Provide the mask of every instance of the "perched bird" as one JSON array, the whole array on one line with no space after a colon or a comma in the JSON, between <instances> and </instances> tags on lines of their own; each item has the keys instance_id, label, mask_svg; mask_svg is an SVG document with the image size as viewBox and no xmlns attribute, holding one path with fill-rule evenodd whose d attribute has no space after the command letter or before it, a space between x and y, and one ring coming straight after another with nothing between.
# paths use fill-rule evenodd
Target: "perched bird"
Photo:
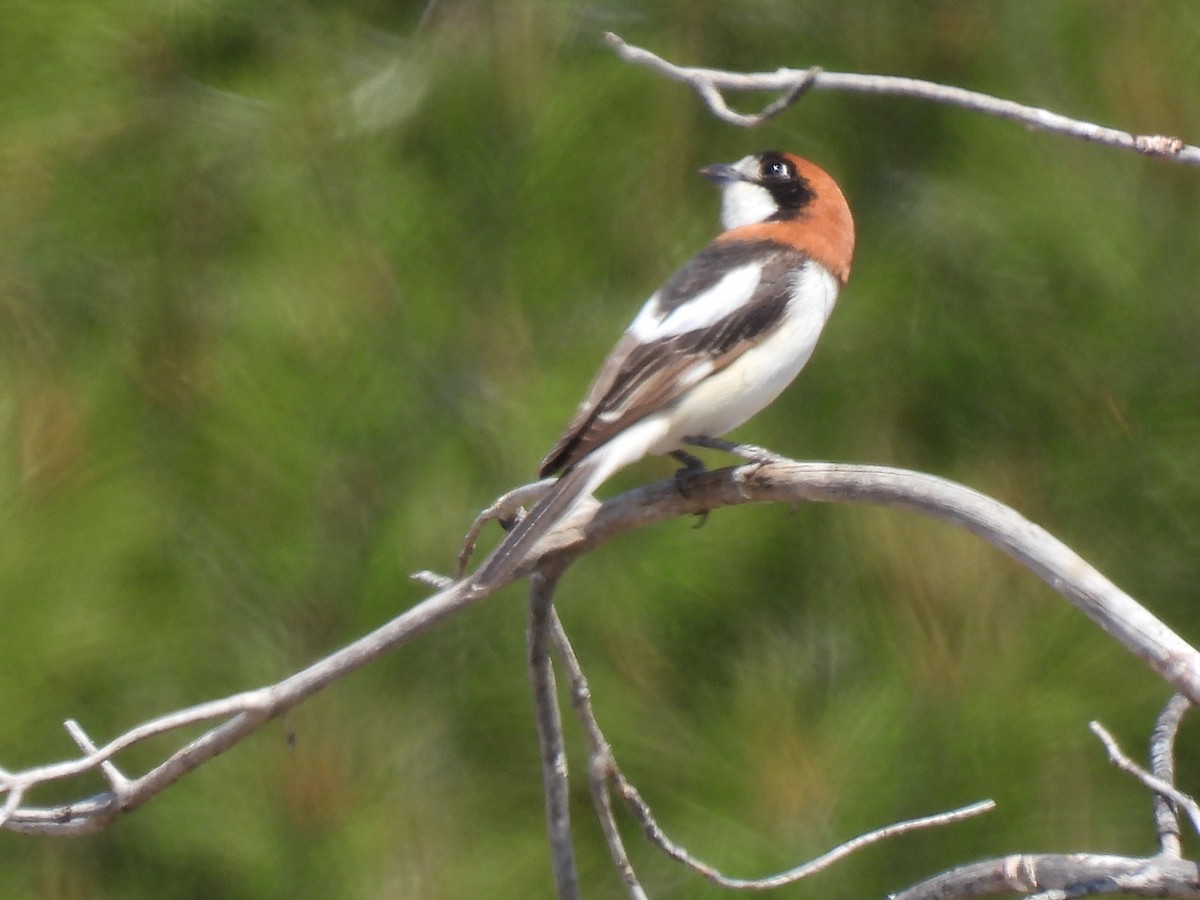
<instances>
[{"instance_id":1,"label":"perched bird","mask_svg":"<svg viewBox=\"0 0 1200 900\"><path fill-rule=\"evenodd\" d=\"M774 400L806 364L850 271L855 242L852 216L838 184L823 169L795 155L771 151L699 170L721 188L721 233L651 296L605 360L577 412L539 467L540 478L564 472L470 578L475 589L488 590L512 574L539 539L612 474L649 454L679 454L688 437L718 437L740 425Z\"/></svg>"}]
</instances>

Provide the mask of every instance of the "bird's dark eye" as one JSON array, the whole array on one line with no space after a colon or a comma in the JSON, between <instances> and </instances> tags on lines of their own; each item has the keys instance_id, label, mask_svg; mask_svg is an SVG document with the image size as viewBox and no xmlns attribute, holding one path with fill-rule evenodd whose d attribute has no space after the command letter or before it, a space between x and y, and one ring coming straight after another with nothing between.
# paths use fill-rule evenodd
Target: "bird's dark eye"
<instances>
[{"instance_id":1,"label":"bird's dark eye","mask_svg":"<svg viewBox=\"0 0 1200 900\"><path fill-rule=\"evenodd\" d=\"M763 174L764 178L772 180L786 180L790 175L787 164L781 161L776 160L774 161L769 161L764 165Z\"/></svg>"},{"instance_id":2,"label":"bird's dark eye","mask_svg":"<svg viewBox=\"0 0 1200 900\"><path fill-rule=\"evenodd\" d=\"M758 181L765 186L785 185L797 179L797 172L793 161L789 159L787 155L776 151L766 151L758 156Z\"/></svg>"},{"instance_id":3,"label":"bird's dark eye","mask_svg":"<svg viewBox=\"0 0 1200 900\"><path fill-rule=\"evenodd\" d=\"M812 186L798 169L796 159L775 151L767 151L760 155L757 183L769 193L778 207L776 217L783 218L796 215L813 200L815 196Z\"/></svg>"}]
</instances>

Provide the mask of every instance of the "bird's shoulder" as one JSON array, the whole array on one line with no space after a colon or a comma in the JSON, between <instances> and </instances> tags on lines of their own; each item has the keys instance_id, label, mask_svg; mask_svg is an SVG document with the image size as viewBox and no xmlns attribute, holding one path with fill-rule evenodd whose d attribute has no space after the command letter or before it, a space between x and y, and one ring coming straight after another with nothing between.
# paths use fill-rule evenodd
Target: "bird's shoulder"
<instances>
[{"instance_id":1,"label":"bird's shoulder","mask_svg":"<svg viewBox=\"0 0 1200 900\"><path fill-rule=\"evenodd\" d=\"M652 299L655 311L665 317L684 304L708 293L731 273L740 272L758 276L759 281L801 267L807 258L806 254L793 245L779 242L769 236L751 235L740 237L737 229L723 234L711 242L671 275Z\"/></svg>"}]
</instances>

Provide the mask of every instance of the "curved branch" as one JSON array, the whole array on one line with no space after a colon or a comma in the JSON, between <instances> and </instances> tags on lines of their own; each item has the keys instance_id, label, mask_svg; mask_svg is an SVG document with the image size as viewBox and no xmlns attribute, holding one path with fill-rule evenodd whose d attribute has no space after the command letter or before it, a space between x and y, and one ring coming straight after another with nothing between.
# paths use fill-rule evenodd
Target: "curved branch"
<instances>
[{"instance_id":1,"label":"curved branch","mask_svg":"<svg viewBox=\"0 0 1200 900\"><path fill-rule=\"evenodd\" d=\"M582 529L568 521L539 547L538 556L554 551L578 555L620 532L674 515L692 514L746 502L857 502L906 509L963 528L991 543L1034 573L1137 656L1178 691L1196 703L1200 697L1200 653L1140 604L1120 589L1066 545L1006 505L966 486L931 475L897 468L785 460L777 463L750 465L700 474L688 480L688 497L683 497L673 481L638 489L603 505Z\"/></svg>"},{"instance_id":2,"label":"curved branch","mask_svg":"<svg viewBox=\"0 0 1200 900\"><path fill-rule=\"evenodd\" d=\"M1138 135L977 92L918 79L890 76L827 72L818 68L802 69L780 68L773 72L753 73L735 73L707 68L678 66L645 49L631 45L613 33L606 33L605 41L623 61L645 66L659 74L691 86L718 119L743 127L755 127L769 120L790 106L807 90L835 90L909 97L946 104L1021 123L1033 129L1051 132L1190 165L1200 165L1200 147L1188 144L1176 137L1161 135ZM737 114L728 105L720 91L775 91L781 95L758 114Z\"/></svg>"},{"instance_id":3,"label":"curved branch","mask_svg":"<svg viewBox=\"0 0 1200 900\"><path fill-rule=\"evenodd\" d=\"M894 468L781 460L707 472L689 478L686 498L672 479L634 490L599 505L585 504L544 538L512 577L522 576L557 554L564 563L621 534L663 520L750 502L860 502L907 509L968 529L1015 558L1062 594L1193 702L1200 702L1200 653L1062 543L1003 504L964 486L930 475ZM459 581L421 602L369 634L278 683L154 719L76 759L17 772L0 769L0 792L6 792L8 801L0 813L5 828L28 833L77 834L100 830L123 812L137 807L186 774L318 691L488 596ZM221 721L142 776L128 778L120 790L55 807L24 806L31 788L96 769L125 749L154 735L213 720Z\"/></svg>"}]
</instances>

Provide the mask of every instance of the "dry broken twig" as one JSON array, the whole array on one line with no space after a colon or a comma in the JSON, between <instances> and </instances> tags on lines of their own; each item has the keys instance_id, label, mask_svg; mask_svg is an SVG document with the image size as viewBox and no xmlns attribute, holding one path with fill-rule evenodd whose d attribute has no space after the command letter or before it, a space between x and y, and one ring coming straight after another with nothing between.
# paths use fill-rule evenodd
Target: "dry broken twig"
<instances>
[{"instance_id":1,"label":"dry broken twig","mask_svg":"<svg viewBox=\"0 0 1200 900\"><path fill-rule=\"evenodd\" d=\"M909 97L947 104L1023 124L1030 128L1060 134L1146 155L1192 165L1200 165L1200 147L1188 144L1179 138L1165 135L1138 135L977 92L918 79L893 76L827 72L817 67L806 69L779 68L773 72L737 73L708 68L678 66L645 49L629 44L613 33L606 33L605 41L624 61L645 66L663 76L689 85L695 90L713 114L722 120L743 127L755 127L775 117L811 90L835 90ZM723 92L771 92L780 95L757 114L742 114L731 109L724 97Z\"/></svg>"}]
</instances>

